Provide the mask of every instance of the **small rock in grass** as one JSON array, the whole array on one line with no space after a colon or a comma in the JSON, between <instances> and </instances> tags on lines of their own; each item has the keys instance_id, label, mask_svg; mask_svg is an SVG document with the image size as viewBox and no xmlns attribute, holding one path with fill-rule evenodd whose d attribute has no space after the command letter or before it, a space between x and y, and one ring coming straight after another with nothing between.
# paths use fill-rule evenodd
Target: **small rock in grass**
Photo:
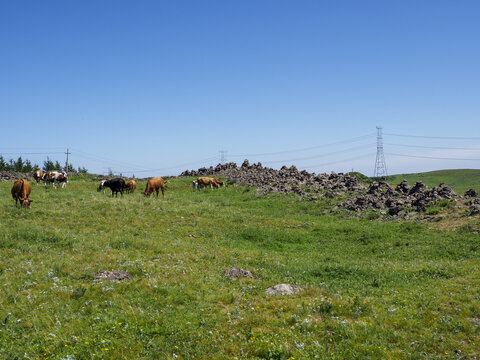
<instances>
[{"instance_id":1,"label":"small rock in grass","mask_svg":"<svg viewBox=\"0 0 480 360\"><path fill-rule=\"evenodd\" d=\"M97 279L107 281L114 281L112 280L122 281L131 280L131 278L130 274L124 271L116 270L112 270L114 271L101 271L97 272L94 274L94 278Z\"/></svg>"},{"instance_id":2,"label":"small rock in grass","mask_svg":"<svg viewBox=\"0 0 480 360\"><path fill-rule=\"evenodd\" d=\"M279 284L274 286L267 289L266 292L269 295L291 295L299 292L303 289L296 285L284 284Z\"/></svg>"},{"instance_id":3,"label":"small rock in grass","mask_svg":"<svg viewBox=\"0 0 480 360\"><path fill-rule=\"evenodd\" d=\"M236 279L242 277L246 277L253 278L253 274L248 270L242 269L237 267L233 267L224 271L224 275L231 278Z\"/></svg>"}]
</instances>

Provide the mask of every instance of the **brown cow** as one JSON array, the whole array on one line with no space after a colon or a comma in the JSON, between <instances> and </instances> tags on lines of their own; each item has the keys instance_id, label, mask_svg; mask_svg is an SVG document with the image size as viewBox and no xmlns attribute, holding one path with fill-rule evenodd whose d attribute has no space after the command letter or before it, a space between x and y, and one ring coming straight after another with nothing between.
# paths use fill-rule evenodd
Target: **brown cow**
<instances>
[{"instance_id":1,"label":"brown cow","mask_svg":"<svg viewBox=\"0 0 480 360\"><path fill-rule=\"evenodd\" d=\"M161 189L163 198L164 198L165 183L162 177L153 177L148 180L145 191L142 193L146 196L149 196L153 192L155 197L155 192L156 192L157 199L159 194L159 189Z\"/></svg>"},{"instance_id":2,"label":"brown cow","mask_svg":"<svg viewBox=\"0 0 480 360\"><path fill-rule=\"evenodd\" d=\"M42 180L43 180L43 178L44 174L42 170L38 169L34 172L33 176L37 184Z\"/></svg>"},{"instance_id":3,"label":"brown cow","mask_svg":"<svg viewBox=\"0 0 480 360\"><path fill-rule=\"evenodd\" d=\"M219 187L224 187L225 185L226 184L217 178L214 178L214 180L217 184Z\"/></svg>"},{"instance_id":4,"label":"brown cow","mask_svg":"<svg viewBox=\"0 0 480 360\"><path fill-rule=\"evenodd\" d=\"M134 192L136 188L136 181L134 180L130 180L126 183L125 187L125 191L128 193L134 193Z\"/></svg>"},{"instance_id":5,"label":"brown cow","mask_svg":"<svg viewBox=\"0 0 480 360\"><path fill-rule=\"evenodd\" d=\"M31 192L31 186L30 184L27 180L21 179L17 180L16 180L11 190L12 196L15 201L16 201L16 207L18 207L18 201L20 201L20 207L30 208L30 203L34 201L29 198L29 196Z\"/></svg>"},{"instance_id":6,"label":"brown cow","mask_svg":"<svg viewBox=\"0 0 480 360\"><path fill-rule=\"evenodd\" d=\"M212 190L214 188L212 187L218 188L219 186L219 184L214 180L217 180L213 178L207 177L198 177L195 183L195 180L193 184L194 189L195 189L199 190L200 188L209 186ZM217 179L219 182L220 180Z\"/></svg>"}]
</instances>

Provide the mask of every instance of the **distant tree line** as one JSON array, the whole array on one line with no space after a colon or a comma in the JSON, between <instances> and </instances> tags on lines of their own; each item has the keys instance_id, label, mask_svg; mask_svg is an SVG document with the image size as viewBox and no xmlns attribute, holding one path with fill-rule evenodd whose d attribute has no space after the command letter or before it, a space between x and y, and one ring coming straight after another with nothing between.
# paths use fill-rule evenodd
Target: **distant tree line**
<instances>
[{"instance_id":1,"label":"distant tree line","mask_svg":"<svg viewBox=\"0 0 480 360\"><path fill-rule=\"evenodd\" d=\"M6 161L0 154L0 171L13 171L25 173L26 172L31 172L41 168L36 162L33 166L29 159L23 160L21 156L16 160L12 159ZM76 170L72 164L68 164L68 168L60 164L58 160L55 163L47 157L47 160L45 160L41 169L44 171L52 171L54 170L72 172L86 173L89 171L84 167L78 167Z\"/></svg>"}]
</instances>

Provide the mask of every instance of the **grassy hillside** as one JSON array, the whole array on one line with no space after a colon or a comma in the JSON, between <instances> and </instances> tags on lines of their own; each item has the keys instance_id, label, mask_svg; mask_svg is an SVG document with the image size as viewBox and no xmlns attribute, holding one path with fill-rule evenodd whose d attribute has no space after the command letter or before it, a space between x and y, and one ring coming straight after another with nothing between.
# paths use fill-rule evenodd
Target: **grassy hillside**
<instances>
[{"instance_id":1,"label":"grassy hillside","mask_svg":"<svg viewBox=\"0 0 480 360\"><path fill-rule=\"evenodd\" d=\"M96 192L97 182L72 180L66 189L58 190L33 184L31 210L15 209L10 194L11 182L0 182L0 359L323 359L466 359L480 356L480 257L479 218L470 218L470 225L444 232L418 223L371 221L324 215L325 204L299 201L297 197L280 195L258 196L254 190L238 187L192 192L190 179L170 179L165 200L145 198L139 192L116 199ZM127 282L102 282L93 278L94 272L113 269L127 271L133 278ZM273 297L265 294L266 288L281 283L297 284L305 290L297 295ZM257 279L228 280L222 272L233 265L253 271Z\"/></svg>"},{"instance_id":2,"label":"grassy hillside","mask_svg":"<svg viewBox=\"0 0 480 360\"><path fill-rule=\"evenodd\" d=\"M442 182L452 187L458 194L463 195L467 189L472 188L480 192L480 169L460 169L456 170L442 170L422 173L404 174L400 174L389 176L387 177L387 181L394 184L398 184L405 178L411 185L420 180L430 187L437 186Z\"/></svg>"}]
</instances>

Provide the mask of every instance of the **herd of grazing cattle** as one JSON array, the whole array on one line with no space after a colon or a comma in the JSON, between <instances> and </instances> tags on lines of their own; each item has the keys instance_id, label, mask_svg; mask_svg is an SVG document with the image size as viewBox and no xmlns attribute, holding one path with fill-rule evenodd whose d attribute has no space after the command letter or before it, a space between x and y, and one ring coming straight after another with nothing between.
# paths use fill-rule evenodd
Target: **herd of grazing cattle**
<instances>
[{"instance_id":1,"label":"herd of grazing cattle","mask_svg":"<svg viewBox=\"0 0 480 360\"><path fill-rule=\"evenodd\" d=\"M109 180L102 180L99 185L97 191L105 193L105 189L110 188L112 195L118 197L119 192L123 198L123 193L134 193L136 186L136 180L129 180L127 183L122 177ZM25 179L20 179L15 181L11 190L12 197L15 201L15 205L17 208L20 201L20 207L30 208L30 203L34 201L30 199L31 187L30 183ZM41 170L36 170L33 176L38 185L42 181L45 185L52 184L56 190L59 183L64 189L68 182L68 176L66 172L56 171L50 171L45 173ZM148 179L145 190L142 194L148 197L152 194L158 198L160 190L162 193L162 197L165 198L165 182L163 178L159 177L153 177ZM211 189L225 186L224 182L216 178L204 177L198 177L192 184L194 190L210 187Z\"/></svg>"},{"instance_id":2,"label":"herd of grazing cattle","mask_svg":"<svg viewBox=\"0 0 480 360\"><path fill-rule=\"evenodd\" d=\"M54 188L57 188L57 184L62 184L62 188L66 187L66 185L68 182L68 176L66 172L56 171L49 171L45 173L41 170L36 170L33 175L34 179L36 180L37 184L41 181L43 181L46 185L50 183L52 183Z\"/></svg>"}]
</instances>

